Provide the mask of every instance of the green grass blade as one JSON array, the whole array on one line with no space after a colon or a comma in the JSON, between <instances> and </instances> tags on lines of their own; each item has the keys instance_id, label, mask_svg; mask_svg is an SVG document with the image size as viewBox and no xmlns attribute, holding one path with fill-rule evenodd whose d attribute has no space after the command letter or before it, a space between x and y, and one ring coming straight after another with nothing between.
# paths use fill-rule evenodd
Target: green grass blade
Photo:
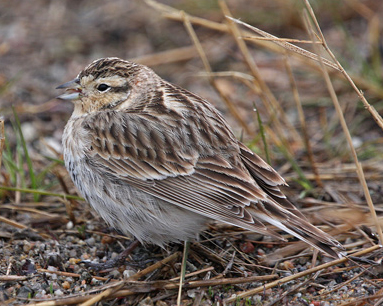
<instances>
[{"instance_id":1,"label":"green grass blade","mask_svg":"<svg viewBox=\"0 0 383 306\"><path fill-rule=\"evenodd\" d=\"M30 158L26 143L22 132L20 120L14 107L12 107L16 123L16 125L20 138L21 142L24 152L26 162L28 167L31 182L31 186L32 190L37 188L37 183L35 174L33 168L32 162ZM34 201L38 201L39 199L39 194L35 194L34 197Z\"/></svg>"},{"instance_id":2,"label":"green grass blade","mask_svg":"<svg viewBox=\"0 0 383 306\"><path fill-rule=\"evenodd\" d=\"M254 108L255 113L256 111L257 119L259 126L261 136L264 147L266 158L267 163L270 164L271 164L271 162L268 147L266 139L265 132L261 118L259 113L255 107L253 104Z\"/></svg>"},{"instance_id":3,"label":"green grass blade","mask_svg":"<svg viewBox=\"0 0 383 306\"><path fill-rule=\"evenodd\" d=\"M5 186L1 186L0 184L0 190L15 191L17 191L25 193L30 193L38 195L55 196L67 199L72 199L80 201L84 201L85 200L81 197L73 195L62 194L58 193L54 193L46 191L34 189L22 188L11 187Z\"/></svg>"}]
</instances>

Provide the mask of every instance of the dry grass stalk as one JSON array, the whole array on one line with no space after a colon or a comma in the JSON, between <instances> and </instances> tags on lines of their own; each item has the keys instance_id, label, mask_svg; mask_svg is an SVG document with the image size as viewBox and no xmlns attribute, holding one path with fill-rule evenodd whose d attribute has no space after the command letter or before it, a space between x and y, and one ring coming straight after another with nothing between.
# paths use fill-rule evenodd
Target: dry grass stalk
<instances>
[{"instance_id":1,"label":"dry grass stalk","mask_svg":"<svg viewBox=\"0 0 383 306\"><path fill-rule=\"evenodd\" d=\"M179 285L178 282L162 281L144 281L140 282L136 281L120 281L112 284L108 284L102 287L95 289L88 293L103 290L103 292L95 294L81 295L71 296L50 301L43 302L29 305L42 306L50 306L65 305L85 303L81 305L92 305L96 302L109 298L119 298L146 292L144 293L161 290L177 290ZM184 284L184 288L189 289L204 287L220 286L224 285L239 284L261 281L266 281L274 279L279 276L273 273L272 275L229 278L194 281L188 282ZM120 289L126 284L130 289Z\"/></svg>"},{"instance_id":2,"label":"dry grass stalk","mask_svg":"<svg viewBox=\"0 0 383 306\"><path fill-rule=\"evenodd\" d=\"M80 306L89 306L93 305L98 302L107 298L114 293L124 286L124 281L120 281L117 285L116 283L115 286L104 291L94 296L88 300L80 304Z\"/></svg>"},{"instance_id":3,"label":"dry grass stalk","mask_svg":"<svg viewBox=\"0 0 383 306\"><path fill-rule=\"evenodd\" d=\"M273 42L277 41L282 42L297 43L312 44L316 43L317 44L321 44L321 42L319 41L304 40L287 38L270 37L261 37L247 36L249 37L243 36L242 39L248 41L260 40L267 41L273 41Z\"/></svg>"},{"instance_id":4,"label":"dry grass stalk","mask_svg":"<svg viewBox=\"0 0 383 306\"><path fill-rule=\"evenodd\" d=\"M361 276L365 273L366 273L366 270L363 270L363 271L357 274L353 277L344 282L341 283L336 286L331 290L325 292L319 295L322 297L330 294L337 291L338 290L347 284L350 283Z\"/></svg>"},{"instance_id":5,"label":"dry grass stalk","mask_svg":"<svg viewBox=\"0 0 383 306\"><path fill-rule=\"evenodd\" d=\"M11 220L7 218L0 216L0 222L3 222L13 227L19 228L20 229L24 229L28 228L27 226L16 221Z\"/></svg>"},{"instance_id":6,"label":"dry grass stalk","mask_svg":"<svg viewBox=\"0 0 383 306\"><path fill-rule=\"evenodd\" d=\"M260 72L245 43L240 37L241 33L234 21L228 7L224 1L220 0L219 3L222 11L229 21L229 27L233 37L237 44L243 56L246 63L254 77L254 88L256 92L260 97L265 107L268 111L270 117L275 117L272 121L281 140L291 154L294 154L289 142L285 139L284 132L287 128L293 139L300 139L299 135L295 128L287 118L286 114L269 88L263 79ZM281 126L283 122L284 126Z\"/></svg>"},{"instance_id":7,"label":"dry grass stalk","mask_svg":"<svg viewBox=\"0 0 383 306\"><path fill-rule=\"evenodd\" d=\"M198 275L202 273L206 273L214 270L214 267L209 267L204 269L203 269L193 272L186 274L185 277L186 278ZM180 276L176 276L178 277L175 277L169 280L172 281L176 281L180 279Z\"/></svg>"},{"instance_id":8,"label":"dry grass stalk","mask_svg":"<svg viewBox=\"0 0 383 306\"><path fill-rule=\"evenodd\" d=\"M89 300L89 296L85 296L83 295L81 296L77 296L73 297L73 296L59 299L41 302L34 303L30 303L27 305L34 306L54 306L73 305L77 305L88 300Z\"/></svg>"},{"instance_id":9,"label":"dry grass stalk","mask_svg":"<svg viewBox=\"0 0 383 306\"><path fill-rule=\"evenodd\" d=\"M184 19L183 12L179 10L153 0L145 0L146 4L163 14L164 17L170 19L183 22ZM211 21L206 19L188 15L189 21L193 24L200 25L210 29L222 32L230 32L227 25Z\"/></svg>"},{"instance_id":10,"label":"dry grass stalk","mask_svg":"<svg viewBox=\"0 0 383 306\"><path fill-rule=\"evenodd\" d=\"M5 139L4 124L4 120L0 119L0 169L1 167L2 158L2 154L5 144Z\"/></svg>"},{"instance_id":11,"label":"dry grass stalk","mask_svg":"<svg viewBox=\"0 0 383 306\"><path fill-rule=\"evenodd\" d=\"M248 24L237 19L231 18L233 17L227 17L229 18L233 20L233 21L246 27L260 35L269 39L278 45L282 47L287 50L300 55L308 58L312 60L319 61L317 55L311 52L306 50L287 42L283 39L280 39L277 37L268 33ZM321 59L325 65L340 71L339 67L332 62L324 58L321 58ZM313 42L318 43L315 39L312 39ZM256 37L254 37L254 40L256 40Z\"/></svg>"},{"instance_id":12,"label":"dry grass stalk","mask_svg":"<svg viewBox=\"0 0 383 306\"><path fill-rule=\"evenodd\" d=\"M248 291L238 294L234 297L229 298L225 300L226 303L230 303L235 302L239 298L245 298L249 296L254 295L265 290L293 280L302 277L328 268L332 266L340 264L349 260L346 256L342 258L338 259L331 262L320 265L312 268L281 279L275 281ZM370 253L376 250L381 248L381 246L376 245L371 247L352 254L355 257L359 257L366 254Z\"/></svg>"},{"instance_id":13,"label":"dry grass stalk","mask_svg":"<svg viewBox=\"0 0 383 306\"><path fill-rule=\"evenodd\" d=\"M80 274L68 272L60 271L53 271L46 269L41 268L37 269L38 272L54 274L61 276L72 277L76 278L80 278L81 276ZM96 280L103 281L109 281L110 279L111 278L97 276L93 276ZM116 280L111 280L111 282L115 281Z\"/></svg>"},{"instance_id":14,"label":"dry grass stalk","mask_svg":"<svg viewBox=\"0 0 383 306\"><path fill-rule=\"evenodd\" d=\"M341 72L353 88L364 105L365 107L370 113L375 121L380 127L383 131L383 119L373 106L369 104L364 96L362 91L357 87L352 79L349 75L344 69L334 55L329 47L321 30L312 8L308 1L309 0L304 0L308 11L315 25L315 27L319 34L322 42L322 45L326 51L330 56L336 65L338 70ZM318 55L317 57L320 61L322 66L322 58Z\"/></svg>"},{"instance_id":15,"label":"dry grass stalk","mask_svg":"<svg viewBox=\"0 0 383 306\"><path fill-rule=\"evenodd\" d=\"M320 271L319 271L313 276L309 277L304 281L298 284L292 288L283 293L279 298L275 300L270 304L267 306L280 305L281 305L282 301L286 296L290 295L294 292L303 287L307 285L311 282L317 278L320 273Z\"/></svg>"},{"instance_id":16,"label":"dry grass stalk","mask_svg":"<svg viewBox=\"0 0 383 306\"><path fill-rule=\"evenodd\" d=\"M291 65L288 58L286 53L285 60L285 64L287 72L290 82L294 98L298 112L299 119L301 124L301 130L303 139L309 160L314 176L316 182L319 187L324 187L320 177L317 166L316 166L313 152L311 144L309 135L308 134L308 130L302 105L299 95L298 89L293 74Z\"/></svg>"},{"instance_id":17,"label":"dry grass stalk","mask_svg":"<svg viewBox=\"0 0 383 306\"><path fill-rule=\"evenodd\" d=\"M271 275L242 277L230 278L211 279L205 280L193 281L185 282L184 287L188 289L201 287L220 286L225 285L236 284L249 283L259 281L266 281L278 278L278 274L269 274ZM169 283L168 281L164 281L164 289L178 289L178 283ZM146 284L151 282L142 282ZM158 282L153 282L156 283Z\"/></svg>"},{"instance_id":18,"label":"dry grass stalk","mask_svg":"<svg viewBox=\"0 0 383 306\"><path fill-rule=\"evenodd\" d=\"M130 59L131 61L146 65L151 67L163 64L167 64L181 61L188 60L199 55L194 45L190 46L167 50L162 52L158 52L153 54L145 55Z\"/></svg>"},{"instance_id":19,"label":"dry grass stalk","mask_svg":"<svg viewBox=\"0 0 383 306\"><path fill-rule=\"evenodd\" d=\"M62 218L66 219L65 217L55 213L51 213L38 209L30 207L25 207L21 205L14 205L4 204L0 207L3 209L7 209L21 211L28 212L44 216L51 218L64 217Z\"/></svg>"},{"instance_id":20,"label":"dry grass stalk","mask_svg":"<svg viewBox=\"0 0 383 306\"><path fill-rule=\"evenodd\" d=\"M28 229L28 230L33 232L39 235L43 238L47 239L50 238L50 235L44 233L40 233L36 230L18 222L13 220L11 220L5 217L1 216L0 217L0 222L3 222L11 226L15 227L19 229Z\"/></svg>"},{"instance_id":21,"label":"dry grass stalk","mask_svg":"<svg viewBox=\"0 0 383 306\"><path fill-rule=\"evenodd\" d=\"M352 140L351 135L346 122L340 105L329 75L325 66L322 61L322 59L318 54L318 58L322 68L324 78L334 105L349 146L351 151L352 157L356 166L359 179L363 189L364 194L372 216L379 236L380 243L383 244L383 235L371 197L364 174L363 169L358 159ZM369 105L360 91L356 87L352 80L344 70L331 51L328 46L311 7L308 0L304 0L311 17L315 24L316 29L319 33L325 49L329 54L342 72L350 82L350 83L358 93L359 97ZM307 30L313 40L313 30L307 12L304 13L305 18L304 18ZM319 55L318 45L313 45ZM381 128L383 129L383 119L379 116L380 120L382 120ZM370 112L373 117L378 122L377 117L374 117L374 114Z\"/></svg>"},{"instance_id":22,"label":"dry grass stalk","mask_svg":"<svg viewBox=\"0 0 383 306\"><path fill-rule=\"evenodd\" d=\"M250 36L254 37L253 42L262 47L276 53L284 54L285 51L275 44L270 44L269 40L275 41L280 39L261 30L255 28L245 23L243 24L245 26L253 30L252 28L257 29L254 31L261 33L265 33L269 39L265 40L256 39L252 34L252 32L241 30L241 37L246 37ZM306 68L315 72L320 72L320 68L314 63L305 59L310 58L317 58L317 55L293 45L287 45L287 49L298 50L298 53L292 52L290 54L303 63L302 68ZM180 10L175 9L171 7L157 2L153 0L144 0L147 4L162 14L166 18L177 21L183 22L183 18ZM188 15L188 18L192 24L199 25L215 31L230 33L228 25L211 21L206 19ZM352 75L352 77L359 86L367 89L376 95L382 98L383 96L383 90L381 87L370 82L363 77L356 75ZM326 66L327 64L339 72L338 67L324 58ZM234 21L241 23L238 19ZM334 75L339 78L339 74ZM282 40L281 43L287 43ZM306 55L303 58L302 55Z\"/></svg>"},{"instance_id":23,"label":"dry grass stalk","mask_svg":"<svg viewBox=\"0 0 383 306\"><path fill-rule=\"evenodd\" d=\"M137 280L146 275L157 269L171 261L175 260L176 258L180 256L180 252L177 252L156 263L138 272L130 277L129 278L130 281Z\"/></svg>"},{"instance_id":24,"label":"dry grass stalk","mask_svg":"<svg viewBox=\"0 0 383 306\"><path fill-rule=\"evenodd\" d=\"M0 275L0 282L7 282L24 281L29 279L34 276L28 276L10 275Z\"/></svg>"},{"instance_id":25,"label":"dry grass stalk","mask_svg":"<svg viewBox=\"0 0 383 306\"><path fill-rule=\"evenodd\" d=\"M190 22L188 15L182 12L183 19L185 27L187 30L189 35L196 47L200 57L206 70L208 74L210 83L215 90L219 95L225 103L229 110L237 121L239 122L242 127L248 134L253 135L254 133L249 127L245 121L239 113L236 107L233 103L220 88L217 84L214 78L210 76L211 71L212 73L211 67L201 44Z\"/></svg>"}]
</instances>

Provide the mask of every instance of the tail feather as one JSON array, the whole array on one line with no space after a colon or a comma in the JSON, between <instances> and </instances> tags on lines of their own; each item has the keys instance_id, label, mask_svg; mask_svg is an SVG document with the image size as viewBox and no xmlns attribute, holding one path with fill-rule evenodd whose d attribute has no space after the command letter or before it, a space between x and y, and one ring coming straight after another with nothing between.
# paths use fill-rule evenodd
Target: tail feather
<instances>
[{"instance_id":1,"label":"tail feather","mask_svg":"<svg viewBox=\"0 0 383 306\"><path fill-rule=\"evenodd\" d=\"M288 210L283 208L277 203L270 202L266 203L259 203L256 208L250 211L254 218L269 223L286 232L300 239L315 248L326 253L332 257L342 257L342 253L333 249L342 250L345 248L335 239L328 234L311 224L307 220L295 215Z\"/></svg>"},{"instance_id":2,"label":"tail feather","mask_svg":"<svg viewBox=\"0 0 383 306\"><path fill-rule=\"evenodd\" d=\"M341 257L342 254L331 248L339 249L343 249L342 245L332 237L308 222L306 218L286 197L280 189L280 185L287 185L283 178L269 165L262 160L259 156L255 154L243 144L238 142L240 149L242 161L253 178L256 182L267 195L267 200L262 202L252 202L250 206L246 208L255 220L267 222L304 241L315 248L320 250L334 257ZM241 226L247 228L246 226L240 225Z\"/></svg>"}]
</instances>

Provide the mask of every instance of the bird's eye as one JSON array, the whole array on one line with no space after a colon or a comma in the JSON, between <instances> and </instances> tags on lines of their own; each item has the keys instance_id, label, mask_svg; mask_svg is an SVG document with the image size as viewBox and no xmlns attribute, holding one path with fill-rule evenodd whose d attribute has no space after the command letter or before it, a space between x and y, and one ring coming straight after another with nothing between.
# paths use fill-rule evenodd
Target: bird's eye
<instances>
[{"instance_id":1,"label":"bird's eye","mask_svg":"<svg viewBox=\"0 0 383 306\"><path fill-rule=\"evenodd\" d=\"M109 85L103 83L99 85L98 84L97 89L98 91L103 92L107 91L110 87Z\"/></svg>"}]
</instances>

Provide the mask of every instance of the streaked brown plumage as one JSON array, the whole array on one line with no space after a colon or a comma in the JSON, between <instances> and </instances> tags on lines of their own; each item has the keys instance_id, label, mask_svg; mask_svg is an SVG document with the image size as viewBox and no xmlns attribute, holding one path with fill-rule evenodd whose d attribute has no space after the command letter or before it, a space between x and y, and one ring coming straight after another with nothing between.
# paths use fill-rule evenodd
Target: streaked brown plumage
<instances>
[{"instance_id":1,"label":"streaked brown plumage","mask_svg":"<svg viewBox=\"0 0 383 306\"><path fill-rule=\"evenodd\" d=\"M67 91L58 98L72 100L75 106L74 111L66 126L63 137L65 164L75 184L87 200L107 222L125 232L130 232L142 242L163 245L172 241L182 241L192 238L212 219L264 234L282 238L279 234L266 228L263 222L270 223L331 255L338 255L331 247L342 248L340 244L330 236L309 223L303 215L286 198L278 186L286 184L282 177L258 156L236 139L226 121L209 102L186 90L165 81L147 67L116 58L105 58L94 61L73 80L58 87Z\"/></svg>"}]
</instances>

